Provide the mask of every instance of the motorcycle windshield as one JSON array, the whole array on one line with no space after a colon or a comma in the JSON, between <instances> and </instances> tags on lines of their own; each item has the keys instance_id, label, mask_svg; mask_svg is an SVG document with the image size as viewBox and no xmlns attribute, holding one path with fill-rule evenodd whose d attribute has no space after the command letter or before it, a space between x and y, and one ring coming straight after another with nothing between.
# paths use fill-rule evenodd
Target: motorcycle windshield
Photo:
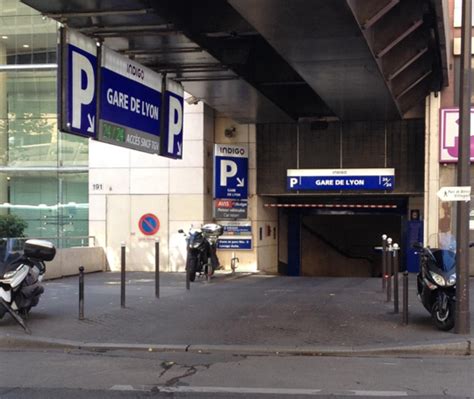
<instances>
[{"instance_id":1,"label":"motorcycle windshield","mask_svg":"<svg viewBox=\"0 0 474 399\"><path fill-rule=\"evenodd\" d=\"M441 232L430 236L429 243L431 252L438 268L446 272L447 272L454 268L456 263L456 241L454 235L450 232Z\"/></svg>"},{"instance_id":2,"label":"motorcycle windshield","mask_svg":"<svg viewBox=\"0 0 474 399\"><path fill-rule=\"evenodd\" d=\"M439 268L445 272L447 272L451 270L451 269L455 267L456 255L454 251L449 250L437 249L433 249L432 252L434 258L438 267Z\"/></svg>"}]
</instances>

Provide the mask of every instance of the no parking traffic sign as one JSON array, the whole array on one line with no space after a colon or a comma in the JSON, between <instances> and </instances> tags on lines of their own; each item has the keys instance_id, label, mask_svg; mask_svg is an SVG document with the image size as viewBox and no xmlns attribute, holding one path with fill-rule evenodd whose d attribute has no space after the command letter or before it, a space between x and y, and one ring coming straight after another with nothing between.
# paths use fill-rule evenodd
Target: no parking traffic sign
<instances>
[{"instance_id":1,"label":"no parking traffic sign","mask_svg":"<svg viewBox=\"0 0 474 399\"><path fill-rule=\"evenodd\" d=\"M160 226L160 223L158 217L153 214L149 213L144 215L140 218L138 225L140 230L143 234L148 236L156 234L159 230Z\"/></svg>"}]
</instances>

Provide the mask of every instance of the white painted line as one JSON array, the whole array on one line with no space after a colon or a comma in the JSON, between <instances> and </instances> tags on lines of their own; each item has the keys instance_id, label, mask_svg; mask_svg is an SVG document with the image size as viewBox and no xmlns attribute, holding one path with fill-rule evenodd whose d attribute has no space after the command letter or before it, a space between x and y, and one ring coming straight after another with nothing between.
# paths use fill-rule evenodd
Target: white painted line
<instances>
[{"instance_id":1,"label":"white painted line","mask_svg":"<svg viewBox=\"0 0 474 399\"><path fill-rule=\"evenodd\" d=\"M133 386L129 385L114 385L108 390L121 391L134 391L136 390Z\"/></svg>"},{"instance_id":2,"label":"white painted line","mask_svg":"<svg viewBox=\"0 0 474 399\"><path fill-rule=\"evenodd\" d=\"M370 391L356 390L352 390L348 392L352 392L355 396L366 396L393 397L399 397L408 396L407 392L401 391Z\"/></svg>"},{"instance_id":3,"label":"white painted line","mask_svg":"<svg viewBox=\"0 0 474 399\"><path fill-rule=\"evenodd\" d=\"M177 387L159 387L159 392L172 393L223 393L246 394L262 394L285 395L315 395L322 391L318 389L302 389L270 388L232 387L216 387L196 386L192 387L188 386L181 386Z\"/></svg>"}]
</instances>

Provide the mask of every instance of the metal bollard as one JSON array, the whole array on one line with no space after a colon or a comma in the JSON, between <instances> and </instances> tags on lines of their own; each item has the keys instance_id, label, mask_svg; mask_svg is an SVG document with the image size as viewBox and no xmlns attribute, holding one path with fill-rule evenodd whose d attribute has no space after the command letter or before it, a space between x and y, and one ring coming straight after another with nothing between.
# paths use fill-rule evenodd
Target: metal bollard
<instances>
[{"instance_id":1,"label":"metal bollard","mask_svg":"<svg viewBox=\"0 0 474 399\"><path fill-rule=\"evenodd\" d=\"M186 266L186 289L189 290L190 290L190 272Z\"/></svg>"},{"instance_id":2,"label":"metal bollard","mask_svg":"<svg viewBox=\"0 0 474 399\"><path fill-rule=\"evenodd\" d=\"M121 245L121 307L125 309L125 289L126 269L126 249L125 242L122 242Z\"/></svg>"},{"instance_id":3,"label":"metal bollard","mask_svg":"<svg viewBox=\"0 0 474 399\"><path fill-rule=\"evenodd\" d=\"M409 324L408 323L408 273L406 270L403 274L403 306L402 323L405 325Z\"/></svg>"},{"instance_id":4,"label":"metal bollard","mask_svg":"<svg viewBox=\"0 0 474 399\"><path fill-rule=\"evenodd\" d=\"M211 280L211 278L213 271L211 262L211 258L209 256L208 258L207 269L206 278L206 282L208 282L208 284Z\"/></svg>"},{"instance_id":5,"label":"metal bollard","mask_svg":"<svg viewBox=\"0 0 474 399\"><path fill-rule=\"evenodd\" d=\"M392 263L393 259L392 252L393 254L392 239L388 237L387 242L388 245L387 248L386 273L385 275L386 283L386 302L390 302L391 300L391 277L393 266L392 267L393 261Z\"/></svg>"},{"instance_id":6,"label":"metal bollard","mask_svg":"<svg viewBox=\"0 0 474 399\"><path fill-rule=\"evenodd\" d=\"M159 256L160 252L159 249L159 239L156 239L155 244L155 297L158 298L160 297L160 261Z\"/></svg>"},{"instance_id":7,"label":"metal bollard","mask_svg":"<svg viewBox=\"0 0 474 399\"><path fill-rule=\"evenodd\" d=\"M384 234L382 236L382 290L385 290L386 280L385 282L386 266L386 257L387 251L386 253L387 247L387 236L388 235Z\"/></svg>"},{"instance_id":8,"label":"metal bollard","mask_svg":"<svg viewBox=\"0 0 474 399\"><path fill-rule=\"evenodd\" d=\"M397 314L399 313L399 255L398 257L399 246L396 242L393 246L393 260L394 274L393 278L394 278L393 284L394 294L394 313Z\"/></svg>"},{"instance_id":9,"label":"metal bollard","mask_svg":"<svg viewBox=\"0 0 474 399\"><path fill-rule=\"evenodd\" d=\"M80 265L79 270L79 320L84 320L84 267Z\"/></svg>"}]
</instances>

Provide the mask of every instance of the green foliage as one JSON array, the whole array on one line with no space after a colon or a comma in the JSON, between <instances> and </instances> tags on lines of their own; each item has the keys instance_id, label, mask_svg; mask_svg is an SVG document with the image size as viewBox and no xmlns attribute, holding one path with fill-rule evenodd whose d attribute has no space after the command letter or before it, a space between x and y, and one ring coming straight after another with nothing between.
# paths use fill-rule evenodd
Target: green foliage
<instances>
[{"instance_id":1,"label":"green foliage","mask_svg":"<svg viewBox=\"0 0 474 399\"><path fill-rule=\"evenodd\" d=\"M28 226L27 222L20 217L16 215L12 214L8 214L4 215L0 215L0 238L11 237L24 237L24 231Z\"/></svg>"}]
</instances>

